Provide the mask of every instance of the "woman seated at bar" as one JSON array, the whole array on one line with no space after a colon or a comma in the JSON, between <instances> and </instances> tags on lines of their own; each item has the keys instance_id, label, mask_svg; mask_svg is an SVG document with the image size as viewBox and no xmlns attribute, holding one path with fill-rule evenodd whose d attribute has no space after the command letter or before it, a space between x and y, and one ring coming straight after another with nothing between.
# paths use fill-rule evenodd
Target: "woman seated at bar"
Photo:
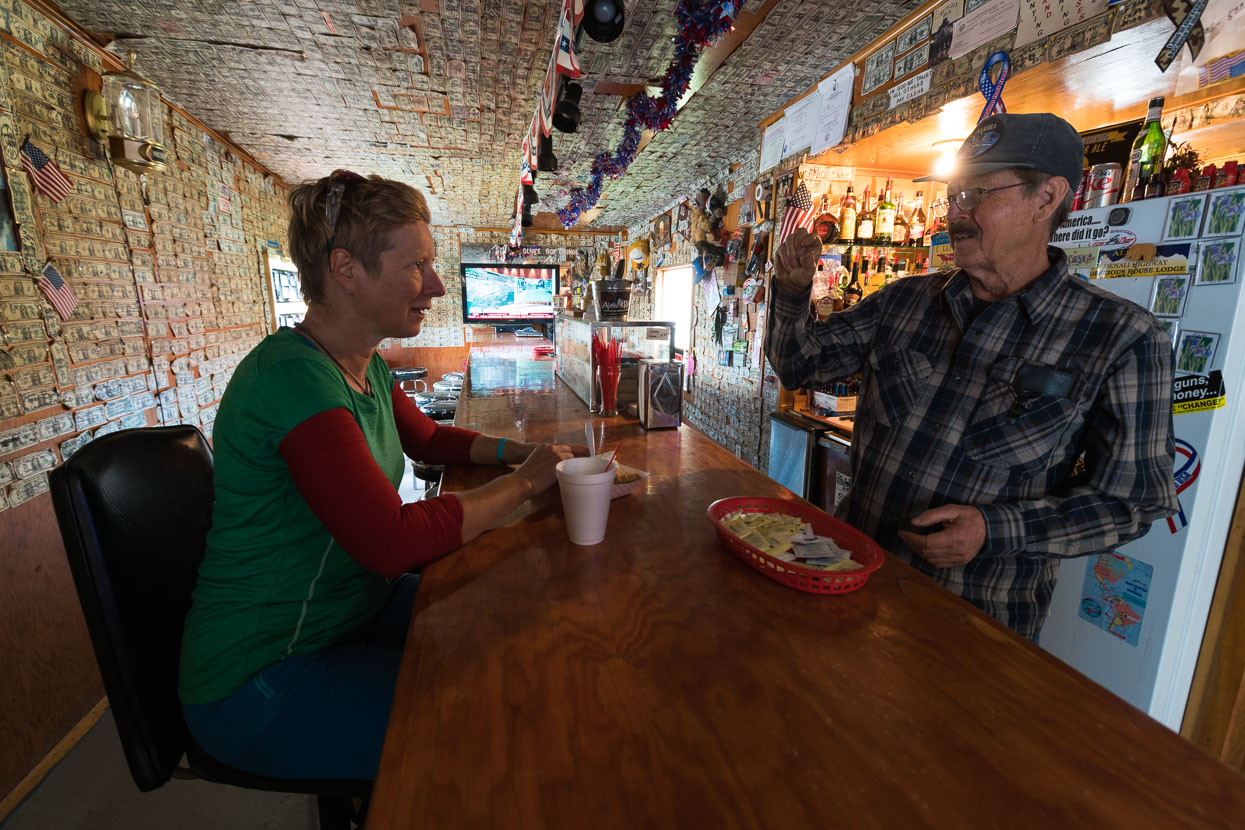
<instances>
[{"instance_id":1,"label":"woman seated at bar","mask_svg":"<svg viewBox=\"0 0 1245 830\"><path fill-rule=\"evenodd\" d=\"M393 382L377 347L382 338L414 337L434 299L447 293L433 266L435 252L426 200L418 190L399 182L339 170L329 177L297 186L290 194L289 244L309 307L304 322L266 337L236 368L214 424L215 498L213 521L183 637L179 689L187 724L198 745L219 761L243 770L279 778L374 779L419 577L410 572L493 527L525 500L554 484L556 462L588 450L577 446L527 444L433 423ZM476 489L403 505L397 491L408 457L430 463L517 464L519 468Z\"/></svg>"}]
</instances>

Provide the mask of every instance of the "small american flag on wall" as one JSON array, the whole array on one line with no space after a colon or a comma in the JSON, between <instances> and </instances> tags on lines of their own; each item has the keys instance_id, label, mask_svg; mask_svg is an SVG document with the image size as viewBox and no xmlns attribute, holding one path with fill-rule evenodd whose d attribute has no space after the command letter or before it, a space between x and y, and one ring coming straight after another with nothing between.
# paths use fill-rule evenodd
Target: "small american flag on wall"
<instances>
[{"instance_id":1,"label":"small american flag on wall","mask_svg":"<svg viewBox=\"0 0 1245 830\"><path fill-rule=\"evenodd\" d=\"M36 188L51 199L54 203L58 203L65 198L74 187L73 183L63 171L41 150L30 142L28 137L19 150L23 167L29 174Z\"/></svg>"},{"instance_id":2,"label":"small american flag on wall","mask_svg":"<svg viewBox=\"0 0 1245 830\"><path fill-rule=\"evenodd\" d=\"M78 303L78 299L62 276L49 260L42 270L37 285L40 290L49 300L63 320L68 320Z\"/></svg>"}]
</instances>

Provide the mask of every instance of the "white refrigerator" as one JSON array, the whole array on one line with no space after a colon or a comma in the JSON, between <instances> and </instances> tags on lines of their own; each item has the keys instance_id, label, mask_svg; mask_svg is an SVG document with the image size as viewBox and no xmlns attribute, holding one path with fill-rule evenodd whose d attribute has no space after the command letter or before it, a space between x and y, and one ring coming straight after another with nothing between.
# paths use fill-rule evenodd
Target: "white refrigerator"
<instances>
[{"instance_id":1,"label":"white refrigerator","mask_svg":"<svg viewBox=\"0 0 1245 830\"><path fill-rule=\"evenodd\" d=\"M1065 560L1039 645L1174 730L1180 727L1219 571L1245 459L1242 400L1245 395L1245 332L1242 237L1245 214L1245 187L1233 187L1076 212L1060 230L1054 242L1067 251L1074 271L1101 287L1151 310L1171 333L1177 364L1172 407L1176 452L1173 474L1178 490L1180 514L1153 525L1147 535L1110 553Z\"/></svg>"}]
</instances>

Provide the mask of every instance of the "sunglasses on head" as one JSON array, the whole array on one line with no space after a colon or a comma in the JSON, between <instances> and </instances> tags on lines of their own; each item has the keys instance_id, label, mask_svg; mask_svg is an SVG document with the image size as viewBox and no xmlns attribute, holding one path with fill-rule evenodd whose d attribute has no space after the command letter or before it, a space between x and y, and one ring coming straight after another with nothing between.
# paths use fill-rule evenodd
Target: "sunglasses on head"
<instances>
[{"instance_id":1,"label":"sunglasses on head","mask_svg":"<svg viewBox=\"0 0 1245 830\"><path fill-rule=\"evenodd\" d=\"M366 180L363 176L348 170L339 169L332 172L328 178L329 185L327 192L325 207L325 218L329 230L327 248L330 254L334 246L334 231L340 212L342 202L345 192L359 182Z\"/></svg>"}]
</instances>

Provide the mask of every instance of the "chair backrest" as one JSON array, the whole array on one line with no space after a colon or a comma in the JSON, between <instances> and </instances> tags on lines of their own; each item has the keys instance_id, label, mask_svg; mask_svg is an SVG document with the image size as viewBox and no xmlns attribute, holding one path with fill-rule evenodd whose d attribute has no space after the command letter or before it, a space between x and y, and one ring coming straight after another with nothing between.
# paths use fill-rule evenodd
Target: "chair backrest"
<instances>
[{"instance_id":1,"label":"chair backrest","mask_svg":"<svg viewBox=\"0 0 1245 830\"><path fill-rule=\"evenodd\" d=\"M213 500L213 464L211 451L202 433L190 425L125 430L99 438L82 448L49 476L54 509L102 677L133 778L141 791L153 790L169 780L189 741L176 690L182 631L210 523Z\"/></svg>"}]
</instances>

